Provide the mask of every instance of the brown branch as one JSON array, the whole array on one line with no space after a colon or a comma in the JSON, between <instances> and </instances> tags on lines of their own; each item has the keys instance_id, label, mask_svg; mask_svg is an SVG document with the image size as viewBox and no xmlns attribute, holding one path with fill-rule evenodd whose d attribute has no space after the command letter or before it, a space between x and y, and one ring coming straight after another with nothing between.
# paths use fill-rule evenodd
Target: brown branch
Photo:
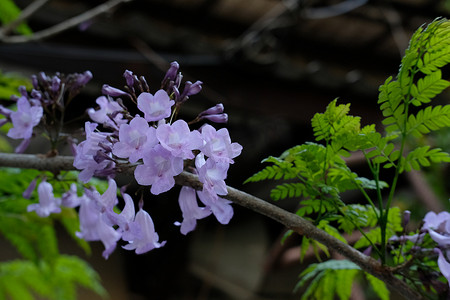
<instances>
[{"instance_id":1,"label":"brown branch","mask_svg":"<svg viewBox=\"0 0 450 300\"><path fill-rule=\"evenodd\" d=\"M1 37L0 41L6 43L22 43L41 40L53 36L69 29L77 26L82 23L92 19L100 15L109 11L113 8L122 3L130 2L133 0L110 0L81 14L64 21L46 29L36 32L31 35L26 35L5 36Z\"/></svg>"},{"instance_id":2,"label":"brown branch","mask_svg":"<svg viewBox=\"0 0 450 300\"><path fill-rule=\"evenodd\" d=\"M310 222L302 218L297 215L284 210L266 201L231 187L227 187L229 193L224 198L232 201L237 204L273 219L278 222L300 234L315 240L323 244L357 264L361 269L369 273L383 281L389 286L407 299L423 299L421 295L416 291L410 288L405 282L394 276L391 268L382 265L377 261L335 238L323 231L317 228ZM0 153L0 166L22 168L27 168L57 172L65 170L76 170L73 166L73 157L61 156L46 158L34 155L24 154L12 154ZM202 184L196 175L187 172L183 172L176 177L176 184L189 186L195 189L202 189ZM131 174L134 169L130 168L124 172Z\"/></svg>"}]
</instances>

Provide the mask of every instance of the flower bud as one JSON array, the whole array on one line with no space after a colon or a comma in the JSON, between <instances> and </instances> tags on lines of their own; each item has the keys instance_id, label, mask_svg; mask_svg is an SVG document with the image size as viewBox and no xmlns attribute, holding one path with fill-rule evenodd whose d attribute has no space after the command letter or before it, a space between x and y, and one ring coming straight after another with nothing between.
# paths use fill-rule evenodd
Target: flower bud
<instances>
[{"instance_id":1,"label":"flower bud","mask_svg":"<svg viewBox=\"0 0 450 300\"><path fill-rule=\"evenodd\" d=\"M31 197L31 194L34 190L36 186L37 182L37 178L36 178L32 180L26 190L22 193L23 198L28 199Z\"/></svg>"},{"instance_id":2,"label":"flower bud","mask_svg":"<svg viewBox=\"0 0 450 300\"><path fill-rule=\"evenodd\" d=\"M201 119L206 119L213 122L218 123L227 123L228 121L228 114L224 113L223 114L219 114L207 115L202 116Z\"/></svg>"},{"instance_id":3,"label":"flower bud","mask_svg":"<svg viewBox=\"0 0 450 300\"><path fill-rule=\"evenodd\" d=\"M218 114L222 114L224 110L224 107L222 103L218 103L220 104L216 104L215 106L208 109L200 113L199 116L210 115Z\"/></svg>"},{"instance_id":4,"label":"flower bud","mask_svg":"<svg viewBox=\"0 0 450 300\"><path fill-rule=\"evenodd\" d=\"M129 94L121 90L110 86L106 84L104 84L102 88L102 93L109 96L116 97L126 95L128 95Z\"/></svg>"},{"instance_id":5,"label":"flower bud","mask_svg":"<svg viewBox=\"0 0 450 300\"><path fill-rule=\"evenodd\" d=\"M133 71L126 70L123 75L126 80L127 86L132 87L134 86L134 76L132 72Z\"/></svg>"},{"instance_id":6,"label":"flower bud","mask_svg":"<svg viewBox=\"0 0 450 300\"><path fill-rule=\"evenodd\" d=\"M77 83L77 85L82 86L86 85L93 77L92 73L90 71L86 71L82 74L78 74Z\"/></svg>"},{"instance_id":7,"label":"flower bud","mask_svg":"<svg viewBox=\"0 0 450 300\"><path fill-rule=\"evenodd\" d=\"M51 91L55 92L55 93L59 91L61 82L60 78L59 78L56 76L55 75L52 79L51 87Z\"/></svg>"},{"instance_id":8,"label":"flower bud","mask_svg":"<svg viewBox=\"0 0 450 300\"><path fill-rule=\"evenodd\" d=\"M409 210L405 210L403 214L402 225L402 227L406 227L408 224L410 220L411 212Z\"/></svg>"},{"instance_id":9,"label":"flower bud","mask_svg":"<svg viewBox=\"0 0 450 300\"><path fill-rule=\"evenodd\" d=\"M164 77L163 82L164 82L167 80L174 80L176 79L179 67L179 64L175 61L170 64L170 67L166 73Z\"/></svg>"}]
</instances>

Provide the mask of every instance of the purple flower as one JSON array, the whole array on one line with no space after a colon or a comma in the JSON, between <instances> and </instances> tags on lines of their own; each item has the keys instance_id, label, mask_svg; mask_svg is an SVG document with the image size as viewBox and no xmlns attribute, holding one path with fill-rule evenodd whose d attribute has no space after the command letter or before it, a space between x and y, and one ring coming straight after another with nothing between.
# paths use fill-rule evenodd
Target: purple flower
<instances>
[{"instance_id":1,"label":"purple flower","mask_svg":"<svg viewBox=\"0 0 450 300\"><path fill-rule=\"evenodd\" d=\"M223 128L217 131L210 125L207 124L202 127L201 132L205 143L200 149L205 155L214 160L229 163L234 163L233 158L237 157L242 152L242 146L237 143L232 143L227 129Z\"/></svg>"},{"instance_id":2,"label":"purple flower","mask_svg":"<svg viewBox=\"0 0 450 300\"><path fill-rule=\"evenodd\" d=\"M161 124L156 130L156 136L163 147L171 152L172 155L176 157L180 157L184 159L193 159L194 157L192 150L197 149L204 143L199 132L195 131L191 132L189 128L187 123L183 120L176 120L172 125L166 124Z\"/></svg>"},{"instance_id":3,"label":"purple flower","mask_svg":"<svg viewBox=\"0 0 450 300\"><path fill-rule=\"evenodd\" d=\"M434 250L438 253L438 266L442 274L447 280L450 287L450 264L444 256L442 252L439 248L435 248Z\"/></svg>"},{"instance_id":4,"label":"purple flower","mask_svg":"<svg viewBox=\"0 0 450 300\"><path fill-rule=\"evenodd\" d=\"M154 127L150 127L144 118L137 116L129 124L122 124L119 129L119 141L113 145L112 153L121 158L129 158L130 163L134 163L141 159L145 150L152 148L158 143L155 133L156 129Z\"/></svg>"},{"instance_id":5,"label":"purple flower","mask_svg":"<svg viewBox=\"0 0 450 300\"><path fill-rule=\"evenodd\" d=\"M125 249L130 250L135 250L135 254L142 254L147 252L155 248L159 248L165 245L166 241L159 243L159 237L155 230L153 221L150 216L146 211L142 209L142 203L139 210L134 219L132 223L136 229L132 229L128 235L123 239L130 243L122 247ZM133 232L135 230L138 232Z\"/></svg>"},{"instance_id":6,"label":"purple flower","mask_svg":"<svg viewBox=\"0 0 450 300\"><path fill-rule=\"evenodd\" d=\"M88 108L87 112L91 119L97 123L102 124L107 127L113 128L114 129L118 129L118 125L126 123L127 121L123 119L123 114L117 112L124 111L120 104L104 96L101 96L96 99L96 103L100 106L100 110L95 110L92 108Z\"/></svg>"},{"instance_id":7,"label":"purple flower","mask_svg":"<svg viewBox=\"0 0 450 300\"><path fill-rule=\"evenodd\" d=\"M120 232L116 231L112 226L104 221L107 219L104 215L107 208L113 201L111 201L109 193L105 192L106 195L103 199L97 191L85 190L85 195L80 198L79 221L80 219L80 232L76 232L76 236L87 241L101 241L104 245L105 249L102 254L106 260L114 250L118 241L121 237Z\"/></svg>"},{"instance_id":8,"label":"purple flower","mask_svg":"<svg viewBox=\"0 0 450 300\"><path fill-rule=\"evenodd\" d=\"M94 131L99 124L87 122L85 124L86 140L75 147L74 162L73 164L77 169L82 170L79 175L79 179L85 183L87 183L94 174L105 173L111 173L115 166L114 162L106 159L100 160L96 160L99 151L105 152L103 145L112 147L112 144L107 140L108 134L106 133L98 132ZM110 153L105 153L106 156L110 157Z\"/></svg>"},{"instance_id":9,"label":"purple flower","mask_svg":"<svg viewBox=\"0 0 450 300\"><path fill-rule=\"evenodd\" d=\"M179 174L183 171L183 159L178 157L174 157L170 152L158 144L155 147L144 153L143 160L144 164L136 167L134 174L137 181L140 185L151 185L151 193L155 195L168 191L174 186L175 182L173 177Z\"/></svg>"},{"instance_id":10,"label":"purple flower","mask_svg":"<svg viewBox=\"0 0 450 300\"><path fill-rule=\"evenodd\" d=\"M196 158L195 162L196 168L198 172L199 179L203 184L203 191L213 194L225 195L228 193L226 187L225 180L227 176L227 172L229 167L229 164L225 162L217 162L211 159L207 159L206 162L204 156L201 152Z\"/></svg>"},{"instance_id":11,"label":"purple flower","mask_svg":"<svg viewBox=\"0 0 450 300\"><path fill-rule=\"evenodd\" d=\"M34 211L41 217L48 217L52 213L61 213L60 203L61 205L61 199L55 198L53 192L53 188L51 184L45 181L43 181L39 184L38 189L39 203L31 204L26 208L28 212Z\"/></svg>"},{"instance_id":12,"label":"purple flower","mask_svg":"<svg viewBox=\"0 0 450 300\"><path fill-rule=\"evenodd\" d=\"M43 115L43 108L40 106L32 106L26 97L23 96L18 99L17 104L17 111L11 113L10 117L14 127L10 129L7 135L14 139L27 139L31 138L34 126L38 125Z\"/></svg>"},{"instance_id":13,"label":"purple flower","mask_svg":"<svg viewBox=\"0 0 450 300\"><path fill-rule=\"evenodd\" d=\"M216 218L220 223L225 225L229 223L234 213L233 209L231 205L231 201L224 199L220 197L215 194L212 194L207 191L198 191L197 194L202 203L209 207Z\"/></svg>"},{"instance_id":14,"label":"purple flower","mask_svg":"<svg viewBox=\"0 0 450 300\"><path fill-rule=\"evenodd\" d=\"M444 247L450 245L450 213L444 211L437 214L433 212L429 212L425 215L423 229L427 231L430 235L433 240L439 244L439 246Z\"/></svg>"},{"instance_id":15,"label":"purple flower","mask_svg":"<svg viewBox=\"0 0 450 300\"><path fill-rule=\"evenodd\" d=\"M72 207L70 208L78 207L80 204L80 197L78 197L77 192L77 187L75 183L72 183L69 190L63 194L61 198L62 202L62 205L66 207Z\"/></svg>"},{"instance_id":16,"label":"purple flower","mask_svg":"<svg viewBox=\"0 0 450 300\"><path fill-rule=\"evenodd\" d=\"M168 117L171 115L171 107L176 102L172 101L166 91L162 90L158 90L153 96L151 93L144 92L139 95L137 99L138 108L144 113L144 117L148 122L154 121L158 121Z\"/></svg>"},{"instance_id":17,"label":"purple flower","mask_svg":"<svg viewBox=\"0 0 450 300\"><path fill-rule=\"evenodd\" d=\"M199 208L195 189L191 188L192 187L182 186L178 200L182 212L183 220L181 223L177 222L175 224L182 227L180 229L181 233L185 235L195 229L197 220L207 217L211 214L211 210L207 207L200 207Z\"/></svg>"}]
</instances>

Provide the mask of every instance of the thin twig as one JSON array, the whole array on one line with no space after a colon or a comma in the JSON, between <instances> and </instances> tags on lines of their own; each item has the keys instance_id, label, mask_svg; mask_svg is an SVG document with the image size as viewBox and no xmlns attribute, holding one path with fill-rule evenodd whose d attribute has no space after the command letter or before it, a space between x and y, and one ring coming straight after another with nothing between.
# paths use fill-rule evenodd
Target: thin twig
<instances>
[{"instance_id":1,"label":"thin twig","mask_svg":"<svg viewBox=\"0 0 450 300\"><path fill-rule=\"evenodd\" d=\"M16 28L24 21L27 19L37 11L50 0L37 0L35 1L34 1L29 5L25 8L24 8L18 17L13 21L4 26L0 31L0 36L2 37L6 35Z\"/></svg>"},{"instance_id":2,"label":"thin twig","mask_svg":"<svg viewBox=\"0 0 450 300\"><path fill-rule=\"evenodd\" d=\"M312 223L298 216L261 199L231 187L227 187L228 193L224 198L232 201L237 204L273 219L299 234L304 235L321 243L352 261L362 269L383 281L394 290L407 299L423 299L419 293L408 286L405 282L394 276L390 268L382 265L377 261L335 238L328 234L324 231L315 227ZM11 167L36 169L57 172L65 170L74 170L73 163L73 157L65 156L60 156L48 158L42 158L39 156L27 154L16 154L0 153L0 166ZM175 178L177 184L191 187L198 190L203 186L196 175L187 172L183 172ZM130 168L124 172L132 175L133 169Z\"/></svg>"},{"instance_id":3,"label":"thin twig","mask_svg":"<svg viewBox=\"0 0 450 300\"><path fill-rule=\"evenodd\" d=\"M67 30L77 26L82 23L92 19L100 15L109 11L113 8L120 4L133 1L131 0L111 0L81 14L64 21L46 29L33 33L35 34L24 36L20 35L14 36L3 36L0 41L6 43L22 43L34 41L42 40L63 32Z\"/></svg>"}]
</instances>

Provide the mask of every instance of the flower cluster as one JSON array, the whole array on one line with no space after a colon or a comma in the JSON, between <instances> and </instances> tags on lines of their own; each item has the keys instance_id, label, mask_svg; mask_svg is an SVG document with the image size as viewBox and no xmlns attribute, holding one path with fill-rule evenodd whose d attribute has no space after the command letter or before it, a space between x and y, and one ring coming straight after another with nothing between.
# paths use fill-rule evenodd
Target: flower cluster
<instances>
[{"instance_id":1,"label":"flower cluster","mask_svg":"<svg viewBox=\"0 0 450 300\"><path fill-rule=\"evenodd\" d=\"M28 93L25 87L19 87L20 97L13 96L11 100L15 101L17 105L17 110L13 111L0 105L0 111L6 118L0 121L0 127L10 121L13 126L6 135L11 138L23 140L15 150L18 153L25 151L29 144L33 135L33 131L35 127L41 124L46 136L50 139L53 149L59 141L61 127L59 123L64 119L64 112L65 108L68 104L92 78L91 72L87 71L81 74L75 73L66 76L58 73L51 77L47 76L44 72L32 76L32 81L33 89ZM42 118L46 110L46 117Z\"/></svg>"},{"instance_id":2,"label":"flower cluster","mask_svg":"<svg viewBox=\"0 0 450 300\"><path fill-rule=\"evenodd\" d=\"M43 179L38 188L39 203L32 204L27 208L42 217L61 212L61 206L79 208L80 229L77 236L88 241L102 241L105 247L103 255L106 259L115 248L120 239L129 243L122 248L133 250L138 254L163 246L165 242L160 243L150 215L143 209L143 200L139 205L139 211L135 213L133 201L129 195L121 191L125 204L124 209L118 214L113 209L118 203L116 182L112 178L124 168L134 168L134 177L139 185L150 186L150 192L155 195L166 192L174 187L176 178L186 167L198 176L204 187L199 192L186 186L181 189L179 200L183 221L173 223L179 226L181 233L186 234L195 228L197 220L213 214L221 224L227 224L234 214L230 202L222 197L227 194L225 182L229 166L242 150L240 145L231 141L228 131L224 128L217 130L207 123L197 130L191 130L188 125L202 120L223 123L229 119L221 103L202 112L189 123L176 117L182 104L201 91L202 82L185 82L182 89L182 75L178 72L179 64L173 61L161 84L161 88L152 94L144 77L138 77L128 70L124 74L126 85L123 90L106 85L102 88L103 95L96 99L98 109L90 108L86 112L92 120L85 123L85 141L73 145L74 167L80 170L79 180L86 184L95 176L104 176L108 178L109 188L102 196L93 188L85 188L82 196L78 196L76 184L60 198L54 197L52 185ZM14 137L31 138L34 126L42 122L43 116L48 110L44 106L64 106L60 76L49 78L42 74L33 78L33 85L47 91L45 95L33 90L35 97L31 100L24 96L18 99L18 112L11 112L3 108L15 126L9 133ZM124 104L125 100L133 102L138 113L133 115ZM37 184L35 179L23 195L28 197ZM44 100L57 98L59 102Z\"/></svg>"},{"instance_id":3,"label":"flower cluster","mask_svg":"<svg viewBox=\"0 0 450 300\"><path fill-rule=\"evenodd\" d=\"M119 213L114 212L114 207L118 204L117 189L117 183L112 179L108 179L108 189L102 194L92 188L85 188L83 195L78 196L76 184L72 184L70 190L64 193L61 198L55 198L52 185L44 179L38 186L39 203L35 203L28 206L28 212L34 211L41 217L47 217L52 213L61 213L61 206L75 208L79 206L80 231L76 232L76 236L87 241L101 241L104 245L105 249L102 254L106 260L116 247L118 241L121 239L129 243L122 247L128 250L134 250L138 254L144 253L153 249L162 247L166 242L158 242L159 238L155 230L152 220L147 212L142 209L143 203L141 200L139 207L139 211L135 213L134 203L130 195L121 190L121 195L125 202L123 210Z\"/></svg>"}]
</instances>

